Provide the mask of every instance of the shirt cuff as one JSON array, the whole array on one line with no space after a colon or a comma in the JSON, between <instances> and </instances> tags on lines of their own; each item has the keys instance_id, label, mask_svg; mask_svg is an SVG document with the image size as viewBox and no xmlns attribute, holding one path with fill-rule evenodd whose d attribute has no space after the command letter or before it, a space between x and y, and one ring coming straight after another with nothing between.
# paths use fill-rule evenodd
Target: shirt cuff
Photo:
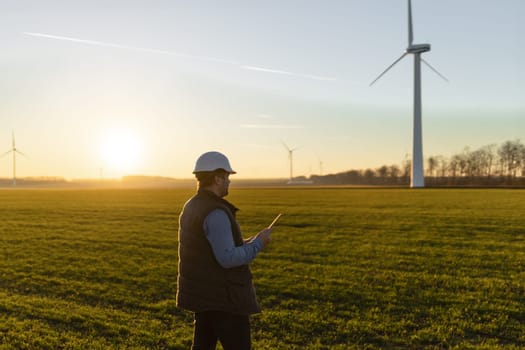
<instances>
[{"instance_id":1,"label":"shirt cuff","mask_svg":"<svg viewBox=\"0 0 525 350\"><path fill-rule=\"evenodd\" d=\"M258 237L257 237L251 242L254 246L257 254L259 252L264 248L262 240Z\"/></svg>"}]
</instances>

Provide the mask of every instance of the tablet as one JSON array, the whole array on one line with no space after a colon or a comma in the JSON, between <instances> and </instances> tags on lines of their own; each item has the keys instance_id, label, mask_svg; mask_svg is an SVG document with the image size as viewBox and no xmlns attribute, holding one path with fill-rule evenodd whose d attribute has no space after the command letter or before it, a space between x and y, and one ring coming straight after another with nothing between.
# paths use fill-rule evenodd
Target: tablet
<instances>
[{"instance_id":1,"label":"tablet","mask_svg":"<svg viewBox=\"0 0 525 350\"><path fill-rule=\"evenodd\" d=\"M279 219L281 217L282 213L279 213L268 227L268 228L272 228L276 223Z\"/></svg>"}]
</instances>

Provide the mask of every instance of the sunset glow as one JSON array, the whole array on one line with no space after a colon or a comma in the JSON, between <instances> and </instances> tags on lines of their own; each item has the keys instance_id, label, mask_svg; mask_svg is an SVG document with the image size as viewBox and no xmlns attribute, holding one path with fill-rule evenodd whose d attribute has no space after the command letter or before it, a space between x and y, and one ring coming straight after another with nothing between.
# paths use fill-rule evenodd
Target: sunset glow
<instances>
[{"instance_id":1,"label":"sunset glow","mask_svg":"<svg viewBox=\"0 0 525 350\"><path fill-rule=\"evenodd\" d=\"M102 135L99 151L105 168L111 171L122 172L132 172L137 170L143 158L143 146L142 141L133 130L120 129L118 130L106 130Z\"/></svg>"},{"instance_id":2,"label":"sunset glow","mask_svg":"<svg viewBox=\"0 0 525 350\"><path fill-rule=\"evenodd\" d=\"M2 33L0 65L5 72L0 83L2 127L0 131L0 153L10 150L13 130L16 135L16 144L29 158L20 157L16 171L17 177L118 178L129 174L191 179L195 159L204 152L215 149L228 155L240 178L289 178L289 155L282 142L300 147L293 155L293 175L306 177L403 164L413 156L414 63L408 57L400 61L372 86L368 85L408 47L408 0L312 2L298 8L297 3L280 1L244 2L160 1L156 2L102 1L29 1L0 1L0 25ZM474 150L512 140L525 140L525 71L521 69L525 54L525 45L519 45L525 35L525 0L505 0L501 2L413 0L412 5L412 29L413 50L433 47L421 61L422 153L425 168L429 157L449 159L467 149ZM0 178L12 178L12 157L0 157Z\"/></svg>"}]
</instances>

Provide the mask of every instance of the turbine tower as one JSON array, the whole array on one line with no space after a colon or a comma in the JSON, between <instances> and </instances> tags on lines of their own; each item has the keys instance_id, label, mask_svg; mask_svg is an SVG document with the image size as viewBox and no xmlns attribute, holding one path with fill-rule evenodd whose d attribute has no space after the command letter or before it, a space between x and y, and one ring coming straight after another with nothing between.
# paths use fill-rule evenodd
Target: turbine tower
<instances>
[{"instance_id":1,"label":"turbine tower","mask_svg":"<svg viewBox=\"0 0 525 350\"><path fill-rule=\"evenodd\" d=\"M424 183L422 139L422 115L421 92L421 61L448 83L448 80L427 62L421 58L421 54L431 50L431 44L413 44L413 30L412 19L411 0L408 0L408 46L403 54L378 76L370 85L371 86L396 64L403 59L407 54L414 54L414 95L413 138L413 147L411 171L411 181L410 186L413 188L424 187Z\"/></svg>"},{"instance_id":2,"label":"turbine tower","mask_svg":"<svg viewBox=\"0 0 525 350\"><path fill-rule=\"evenodd\" d=\"M13 153L13 186L16 186L16 154L18 153L25 156L25 154L24 154L18 150L17 149L15 144L15 140L14 131L12 133L12 149L1 155L0 157L2 157L9 154L9 153Z\"/></svg>"},{"instance_id":3,"label":"turbine tower","mask_svg":"<svg viewBox=\"0 0 525 350\"><path fill-rule=\"evenodd\" d=\"M289 159L290 163L290 178L289 183L293 182L293 153L297 148L297 147L292 149L287 146L283 141L282 143L284 147L285 147L288 152Z\"/></svg>"}]
</instances>

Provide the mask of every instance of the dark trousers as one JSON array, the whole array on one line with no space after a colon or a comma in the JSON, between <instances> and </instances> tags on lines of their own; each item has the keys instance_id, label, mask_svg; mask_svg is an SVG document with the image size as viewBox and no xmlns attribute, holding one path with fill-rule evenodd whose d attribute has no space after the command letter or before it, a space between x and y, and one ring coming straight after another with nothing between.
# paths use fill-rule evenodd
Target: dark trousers
<instances>
[{"instance_id":1,"label":"dark trousers","mask_svg":"<svg viewBox=\"0 0 525 350\"><path fill-rule=\"evenodd\" d=\"M195 313L195 324L193 345L191 350L215 350L218 340L222 345L224 350L251 350L250 324L248 315L238 315L224 312L212 311Z\"/></svg>"}]
</instances>

